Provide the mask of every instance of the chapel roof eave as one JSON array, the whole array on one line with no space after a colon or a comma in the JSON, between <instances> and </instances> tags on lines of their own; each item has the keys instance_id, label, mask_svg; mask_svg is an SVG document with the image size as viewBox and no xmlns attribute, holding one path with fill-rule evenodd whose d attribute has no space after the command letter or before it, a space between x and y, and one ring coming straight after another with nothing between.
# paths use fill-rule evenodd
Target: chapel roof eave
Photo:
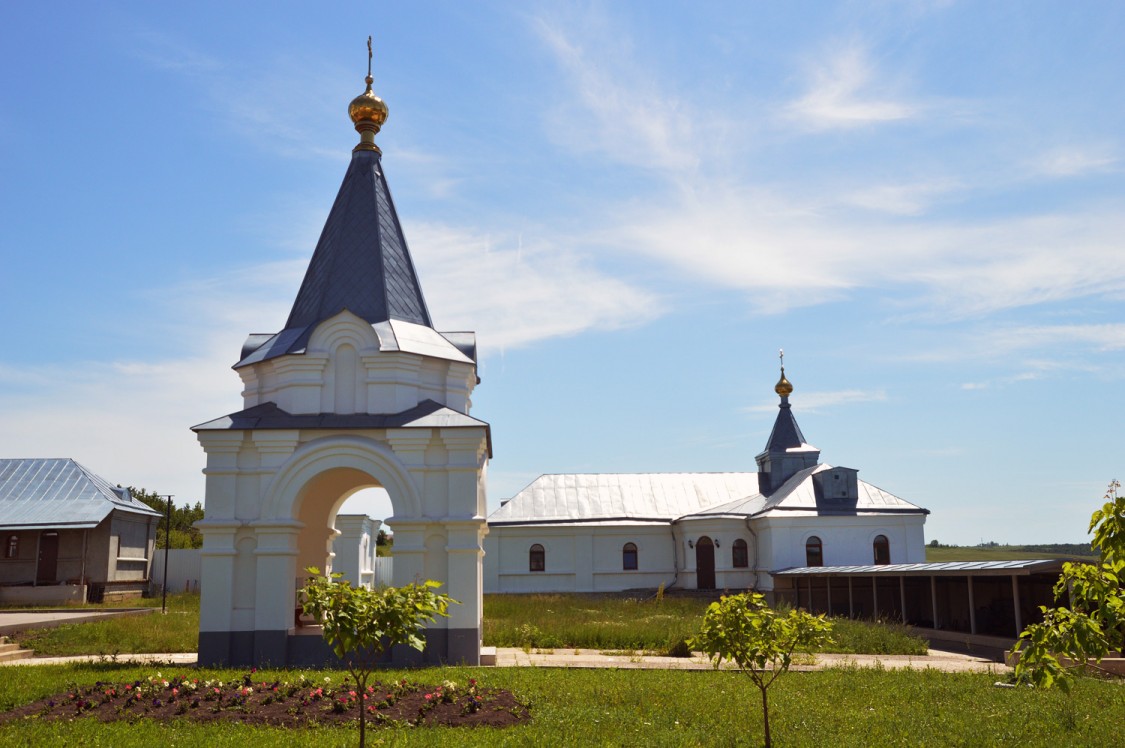
<instances>
[{"instance_id":1,"label":"chapel roof eave","mask_svg":"<svg viewBox=\"0 0 1125 748\"><path fill-rule=\"evenodd\" d=\"M425 400L414 407L396 414L336 414L332 413L290 414L271 401L191 427L193 432L268 430L295 430L346 429L363 430L399 428L484 428L489 458L493 455L490 424L431 400Z\"/></svg>"}]
</instances>

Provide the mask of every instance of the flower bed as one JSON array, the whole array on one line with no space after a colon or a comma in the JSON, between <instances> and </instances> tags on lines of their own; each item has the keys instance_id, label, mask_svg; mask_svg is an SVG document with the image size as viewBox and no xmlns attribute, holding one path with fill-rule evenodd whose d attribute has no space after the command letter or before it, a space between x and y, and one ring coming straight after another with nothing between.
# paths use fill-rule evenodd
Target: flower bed
<instances>
[{"instance_id":1,"label":"flower bed","mask_svg":"<svg viewBox=\"0 0 1125 748\"><path fill-rule=\"evenodd\" d=\"M201 679L181 674L167 679L160 674L126 684L98 683L71 689L0 714L0 724L23 720L68 720L81 716L107 721L149 719L160 721L185 719L197 722L231 721L249 724L295 727L353 722L359 718L360 698L347 675L338 685L330 675L318 680L304 673L272 680L260 679L253 671L236 680ZM404 681L369 684L366 704L368 725L510 726L530 719L529 710L508 691L478 687L474 678L463 684L447 681L435 687Z\"/></svg>"}]
</instances>

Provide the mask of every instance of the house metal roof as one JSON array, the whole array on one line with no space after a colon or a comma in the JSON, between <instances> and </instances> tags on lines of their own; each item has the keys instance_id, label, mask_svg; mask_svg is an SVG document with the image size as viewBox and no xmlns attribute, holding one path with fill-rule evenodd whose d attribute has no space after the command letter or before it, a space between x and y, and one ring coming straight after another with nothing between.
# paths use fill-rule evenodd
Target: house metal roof
<instances>
[{"instance_id":1,"label":"house metal roof","mask_svg":"<svg viewBox=\"0 0 1125 748\"><path fill-rule=\"evenodd\" d=\"M830 465L819 465L798 472L768 498L759 492L758 473L551 474L541 476L488 517L489 525L573 524L643 522L678 522L704 519L773 516L791 516L790 511L823 515L836 513L817 506L813 474L830 469ZM924 513L928 511L876 487L859 481L859 502L844 513Z\"/></svg>"},{"instance_id":2,"label":"house metal roof","mask_svg":"<svg viewBox=\"0 0 1125 748\"><path fill-rule=\"evenodd\" d=\"M775 576L787 577L804 576L1006 576L1059 571L1065 561L1061 559L1029 559L1025 560L990 561L976 561L875 565L816 567L799 567L769 572Z\"/></svg>"},{"instance_id":3,"label":"house metal roof","mask_svg":"<svg viewBox=\"0 0 1125 748\"><path fill-rule=\"evenodd\" d=\"M159 517L160 513L132 497L127 489L115 486L72 459L0 459L0 529L94 528L115 509L136 514Z\"/></svg>"},{"instance_id":4,"label":"house metal roof","mask_svg":"<svg viewBox=\"0 0 1125 748\"><path fill-rule=\"evenodd\" d=\"M778 516L794 512L815 515L870 513L928 513L928 511L864 481L858 481L858 499L854 506L850 506L845 510L834 510L817 504L815 484L812 475L832 468L831 464L820 464L813 467L798 471L769 496L757 493L722 504L712 506L679 518L683 520L723 517Z\"/></svg>"},{"instance_id":5,"label":"house metal roof","mask_svg":"<svg viewBox=\"0 0 1125 748\"><path fill-rule=\"evenodd\" d=\"M757 492L757 473L639 473L635 474L548 474L539 477L487 518L490 525L573 522L650 521L668 522L685 514Z\"/></svg>"}]
</instances>

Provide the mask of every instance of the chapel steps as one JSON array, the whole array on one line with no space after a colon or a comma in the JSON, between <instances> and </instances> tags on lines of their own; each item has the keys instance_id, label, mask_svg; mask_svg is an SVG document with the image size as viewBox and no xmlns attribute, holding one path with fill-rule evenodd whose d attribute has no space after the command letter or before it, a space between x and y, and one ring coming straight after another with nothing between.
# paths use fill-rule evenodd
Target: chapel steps
<instances>
[{"instance_id":1,"label":"chapel steps","mask_svg":"<svg viewBox=\"0 0 1125 748\"><path fill-rule=\"evenodd\" d=\"M35 653L31 650L23 649L17 644L9 641L7 637L0 637L0 662L30 659Z\"/></svg>"}]
</instances>

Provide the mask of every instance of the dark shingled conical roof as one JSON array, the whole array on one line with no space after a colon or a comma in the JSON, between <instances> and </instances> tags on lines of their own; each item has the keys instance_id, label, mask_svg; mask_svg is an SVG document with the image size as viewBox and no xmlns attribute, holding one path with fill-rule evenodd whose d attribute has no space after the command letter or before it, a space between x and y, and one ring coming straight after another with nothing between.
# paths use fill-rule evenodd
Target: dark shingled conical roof
<instances>
[{"instance_id":1,"label":"dark shingled conical roof","mask_svg":"<svg viewBox=\"0 0 1125 748\"><path fill-rule=\"evenodd\" d=\"M787 396L782 396L779 411L765 449L766 452L783 452L788 449L802 446L807 443L796 421Z\"/></svg>"},{"instance_id":2,"label":"dark shingled conical roof","mask_svg":"<svg viewBox=\"0 0 1125 748\"><path fill-rule=\"evenodd\" d=\"M289 329L308 327L333 316L345 309L373 324L394 319L432 327L431 320L382 168L379 151L373 150L356 150L323 230L285 327Z\"/></svg>"}]
</instances>

